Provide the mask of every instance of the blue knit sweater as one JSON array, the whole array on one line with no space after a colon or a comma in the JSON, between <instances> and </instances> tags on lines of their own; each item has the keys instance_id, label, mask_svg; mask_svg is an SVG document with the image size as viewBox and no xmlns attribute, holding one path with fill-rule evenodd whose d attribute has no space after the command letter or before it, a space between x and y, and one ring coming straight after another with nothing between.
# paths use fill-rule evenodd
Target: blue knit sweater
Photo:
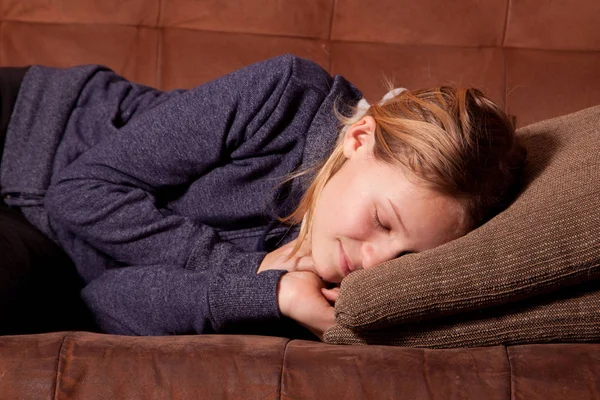
<instances>
[{"instance_id":1,"label":"blue knit sweater","mask_svg":"<svg viewBox=\"0 0 600 400\"><path fill-rule=\"evenodd\" d=\"M275 217L291 211L306 188L308 178L296 179L285 185L277 186L288 173L311 166L329 155L338 133L338 123L332 111L336 101L341 108L357 102L362 94L341 76L332 77L314 63L288 54L243 68L222 78L188 90L161 91L129 82L106 68L92 65L61 69L33 66L24 78L9 126L0 177L3 197L8 204L19 207L30 221L68 252L87 284L81 294L106 333L153 335L189 333L242 332L257 322L273 323L281 318L277 303L276 288L283 271L275 270L255 273L267 250L293 239L298 233L275 222Z\"/></svg>"}]
</instances>

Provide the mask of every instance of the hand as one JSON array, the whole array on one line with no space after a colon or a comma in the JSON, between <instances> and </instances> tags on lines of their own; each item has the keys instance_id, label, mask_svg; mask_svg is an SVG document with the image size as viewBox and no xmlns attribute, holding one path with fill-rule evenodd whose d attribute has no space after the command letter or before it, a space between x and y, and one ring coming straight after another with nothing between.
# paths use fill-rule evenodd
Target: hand
<instances>
[{"instance_id":1,"label":"hand","mask_svg":"<svg viewBox=\"0 0 600 400\"><path fill-rule=\"evenodd\" d=\"M324 281L314 273L306 271L294 271L283 275L279 283L278 290L278 302L280 310L283 315L292 319L309 330L321 339L325 331L335 325L335 317L334 308L330 302L335 302L339 291L339 288L327 289Z\"/></svg>"},{"instance_id":2,"label":"hand","mask_svg":"<svg viewBox=\"0 0 600 400\"><path fill-rule=\"evenodd\" d=\"M266 270L275 269L291 271L309 271L316 272L310 250L310 246L306 240L302 244L298 252L291 257L289 257L298 239L294 239L294 240L275 250L267 254L261 263L257 271L259 273Z\"/></svg>"}]
</instances>

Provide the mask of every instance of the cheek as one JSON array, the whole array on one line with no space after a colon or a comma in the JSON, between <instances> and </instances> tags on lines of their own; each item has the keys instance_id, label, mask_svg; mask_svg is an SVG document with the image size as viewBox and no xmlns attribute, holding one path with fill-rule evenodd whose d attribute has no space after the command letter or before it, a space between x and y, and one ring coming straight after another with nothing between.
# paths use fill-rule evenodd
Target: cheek
<instances>
[{"instance_id":1,"label":"cheek","mask_svg":"<svg viewBox=\"0 0 600 400\"><path fill-rule=\"evenodd\" d=\"M355 186L351 180L345 180L340 177L334 177L325 187L320 197L315 213L313 222L314 238L322 237L325 235L335 238L344 237L360 239L366 237L372 229L373 225L372 215L373 207L370 198L365 190Z\"/></svg>"},{"instance_id":2,"label":"cheek","mask_svg":"<svg viewBox=\"0 0 600 400\"><path fill-rule=\"evenodd\" d=\"M346 213L343 207L345 203L344 199L347 197L343 185L339 184L338 180L334 177L327 183L320 196L316 207L313 222L313 229L318 233L331 230L331 228L335 226L337 221Z\"/></svg>"},{"instance_id":3,"label":"cheek","mask_svg":"<svg viewBox=\"0 0 600 400\"><path fill-rule=\"evenodd\" d=\"M331 223L335 228L335 235L353 239L359 239L363 240L370 234L373 223L372 217L370 209L365 201L359 197L348 197L338 205L335 211L336 215L331 217Z\"/></svg>"}]
</instances>

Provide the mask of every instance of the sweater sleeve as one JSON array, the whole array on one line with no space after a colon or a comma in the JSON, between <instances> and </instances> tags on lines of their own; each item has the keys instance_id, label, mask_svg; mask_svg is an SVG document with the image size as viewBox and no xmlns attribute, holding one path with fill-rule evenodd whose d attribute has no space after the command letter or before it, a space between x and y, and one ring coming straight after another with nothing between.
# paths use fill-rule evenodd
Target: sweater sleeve
<instances>
[{"instance_id":1,"label":"sweater sleeve","mask_svg":"<svg viewBox=\"0 0 600 400\"><path fill-rule=\"evenodd\" d=\"M283 56L244 68L217 80L177 94L128 122L115 134L91 148L67 167L55 178L46 195L45 205L52 225L58 226L127 268L108 270L84 291L92 310L115 323L105 325L117 331L148 334L219 331L227 324L251 318L256 319L279 316L274 292L281 273L249 274L248 270L255 272L265 253L247 253L229 243L220 241L213 229L183 216L166 212L157 206L157 191L186 184L224 163L230 162L271 116L285 92L293 72L294 56ZM174 316L188 313L187 323L179 325Z\"/></svg>"},{"instance_id":2,"label":"sweater sleeve","mask_svg":"<svg viewBox=\"0 0 600 400\"><path fill-rule=\"evenodd\" d=\"M200 333L231 332L265 321L273 321L280 317L276 299L277 284L284 271L276 270L268 270L256 275L247 275L214 271L192 271L178 266L159 265L127 267L107 270L104 274L86 286L82 292L83 299L94 315L102 331L113 334L132 335L162 335Z\"/></svg>"}]
</instances>

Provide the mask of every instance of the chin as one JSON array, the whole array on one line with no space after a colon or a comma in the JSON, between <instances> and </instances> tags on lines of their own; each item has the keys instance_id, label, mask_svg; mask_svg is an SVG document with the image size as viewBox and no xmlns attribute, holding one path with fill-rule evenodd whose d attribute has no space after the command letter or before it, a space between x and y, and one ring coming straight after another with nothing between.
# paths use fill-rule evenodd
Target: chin
<instances>
[{"instance_id":1,"label":"chin","mask_svg":"<svg viewBox=\"0 0 600 400\"><path fill-rule=\"evenodd\" d=\"M321 278L325 281L331 283L337 284L341 283L342 279L340 276L330 271L330 273L328 274L320 274Z\"/></svg>"}]
</instances>

